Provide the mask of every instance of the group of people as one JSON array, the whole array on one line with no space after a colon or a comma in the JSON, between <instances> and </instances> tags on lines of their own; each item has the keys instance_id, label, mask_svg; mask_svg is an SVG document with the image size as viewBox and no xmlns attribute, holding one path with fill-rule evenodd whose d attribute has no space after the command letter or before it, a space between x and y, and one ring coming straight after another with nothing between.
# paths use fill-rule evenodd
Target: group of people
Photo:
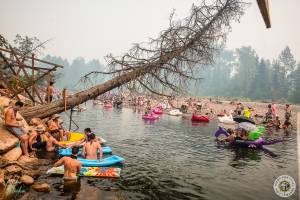
<instances>
[{"instance_id":1,"label":"group of people","mask_svg":"<svg viewBox=\"0 0 300 200\"><path fill-rule=\"evenodd\" d=\"M231 129L227 129L227 133L230 135L225 138L219 141L223 141L230 142L236 140L241 140L245 141L248 140L249 132L244 129L238 128L240 129L233 130Z\"/></svg>"},{"instance_id":2,"label":"group of people","mask_svg":"<svg viewBox=\"0 0 300 200\"><path fill-rule=\"evenodd\" d=\"M64 140L65 135L68 139L69 132L65 131L62 126L62 122L59 120L59 116L57 115L52 116L47 123L48 130L45 130L45 126L41 124L37 126L28 128L30 129L25 130L25 125L22 118L17 115L19 110L25 105L20 101L18 101L13 105L12 105L5 110L5 125L8 130L20 139L21 143L21 147L24 155L30 157L34 156L29 152L33 152L38 149L45 148L46 151L54 151L56 146L66 147L57 141Z\"/></svg>"},{"instance_id":3,"label":"group of people","mask_svg":"<svg viewBox=\"0 0 300 200\"><path fill-rule=\"evenodd\" d=\"M268 127L274 127L277 129L284 129L285 131L289 131L292 127L291 119L292 115L292 113L291 106L288 104L285 105L284 112L284 121L285 122L281 123L278 113L276 105L273 103L268 105L268 110L265 117L265 122L266 122Z\"/></svg>"},{"instance_id":4,"label":"group of people","mask_svg":"<svg viewBox=\"0 0 300 200\"><path fill-rule=\"evenodd\" d=\"M63 143L60 143L60 141L67 141L71 138L71 133L63 129L63 121L61 120L59 115L55 114L47 121L45 125L41 124L36 126L25 129L25 125L22 118L18 114L19 110L23 107L23 103L21 101L17 101L17 102L9 107L4 111L5 117L5 125L8 130L20 139L21 143L21 147L24 155L30 157L34 156L30 152L34 152L39 149L44 149L49 152L55 151L58 147L65 148L70 147L83 146L82 153L82 157L89 159L97 159L97 155L98 149L100 152L100 160L102 157L102 153L101 142L95 135L89 127L84 130L85 135L84 139L72 144L73 145L67 145Z\"/></svg>"},{"instance_id":5,"label":"group of people","mask_svg":"<svg viewBox=\"0 0 300 200\"><path fill-rule=\"evenodd\" d=\"M95 160L98 158L98 150L100 153L100 161L102 158L102 153L101 140L97 138L90 128L86 128L84 131L85 135L85 139L82 141L77 142L77 143L72 145L72 153L71 157L69 157L65 156L59 159L54 165L54 167L64 166L64 180L67 181L72 181L72 182L77 180L77 174L80 172L82 165L77 159L78 156L88 159ZM81 155L79 155L79 146L83 145L82 147L82 151Z\"/></svg>"}]
</instances>

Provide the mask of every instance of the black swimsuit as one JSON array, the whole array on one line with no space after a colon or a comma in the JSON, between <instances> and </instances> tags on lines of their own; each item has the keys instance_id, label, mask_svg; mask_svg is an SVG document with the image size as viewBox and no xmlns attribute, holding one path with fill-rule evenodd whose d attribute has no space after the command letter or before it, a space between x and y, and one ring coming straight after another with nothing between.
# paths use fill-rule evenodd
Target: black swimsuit
<instances>
[{"instance_id":1,"label":"black swimsuit","mask_svg":"<svg viewBox=\"0 0 300 200\"><path fill-rule=\"evenodd\" d=\"M40 149L46 146L46 142L45 141L43 142L42 143L41 138L39 134L36 139L36 143L32 144L32 147L38 149Z\"/></svg>"}]
</instances>

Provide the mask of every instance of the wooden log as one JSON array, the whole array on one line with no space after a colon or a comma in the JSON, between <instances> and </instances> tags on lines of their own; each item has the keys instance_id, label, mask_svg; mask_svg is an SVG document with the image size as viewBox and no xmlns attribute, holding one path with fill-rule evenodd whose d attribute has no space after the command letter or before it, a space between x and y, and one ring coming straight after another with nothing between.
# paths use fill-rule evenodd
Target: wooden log
<instances>
[{"instance_id":1,"label":"wooden log","mask_svg":"<svg viewBox=\"0 0 300 200\"><path fill-rule=\"evenodd\" d=\"M271 24L269 12L269 5L268 0L257 0L257 3L259 7L261 13L266 26L266 28L270 28L271 26Z\"/></svg>"},{"instance_id":2,"label":"wooden log","mask_svg":"<svg viewBox=\"0 0 300 200\"><path fill-rule=\"evenodd\" d=\"M148 64L140 68L124 74L120 76L114 78L102 84L95 86L83 91L77 93L73 95L68 97L66 101L66 108L69 109L96 97L106 92L118 87L135 79L142 75L147 73L155 67ZM32 117L44 118L48 117L56 113L59 113L65 111L65 103L63 99L43 105L38 105L33 107L23 108L21 111L22 116L27 120L25 121L30 121ZM157 63L156 62L156 66L161 64Z\"/></svg>"}]
</instances>

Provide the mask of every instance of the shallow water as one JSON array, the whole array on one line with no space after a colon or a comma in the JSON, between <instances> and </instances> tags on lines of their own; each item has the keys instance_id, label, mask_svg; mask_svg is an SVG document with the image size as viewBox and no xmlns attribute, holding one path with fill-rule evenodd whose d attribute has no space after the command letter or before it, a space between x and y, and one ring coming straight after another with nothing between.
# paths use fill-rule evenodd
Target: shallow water
<instances>
[{"instance_id":1,"label":"shallow water","mask_svg":"<svg viewBox=\"0 0 300 200\"><path fill-rule=\"evenodd\" d=\"M217 128L216 122L212 121L208 124L192 124L190 120L185 120L180 117L164 115L159 120L152 123L143 121L139 112L129 108L117 109L104 109L100 106L87 105L88 111L73 114L74 121L80 126L80 132L86 127L91 127L100 136L106 139L114 154L119 155L125 158L125 163L122 169L121 178L117 179L90 178L84 177L80 179L80 185L68 191L64 188L61 178L43 175L40 179L49 182L53 190L47 194L36 193L30 189L30 197L38 199L167 199L209 199L213 200L220 199L236 200L249 199L260 199L264 200L282 199L273 192L273 183L278 176L286 174L292 176L297 182L297 156L296 135L287 137L288 142L267 147L271 152L245 149L224 148L216 145L213 135ZM288 199L297 199L296 193Z\"/></svg>"}]
</instances>

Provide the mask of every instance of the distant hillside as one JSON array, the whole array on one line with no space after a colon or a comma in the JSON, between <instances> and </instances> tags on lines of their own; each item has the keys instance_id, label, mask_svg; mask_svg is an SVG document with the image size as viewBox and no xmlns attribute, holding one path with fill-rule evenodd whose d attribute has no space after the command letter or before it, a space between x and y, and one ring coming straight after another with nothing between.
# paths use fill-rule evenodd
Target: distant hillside
<instances>
[{"instance_id":1,"label":"distant hillside","mask_svg":"<svg viewBox=\"0 0 300 200\"><path fill-rule=\"evenodd\" d=\"M45 56L44 60L50 61L54 63L63 65L64 67L63 69L59 69L56 73L56 82L55 86L60 89L65 88L69 90L76 90L91 86L93 84L95 84L100 83L104 81L104 78L99 76L93 78L91 83L83 84L85 83L77 84L81 77L86 74L92 71L103 71L104 69L104 65L99 62L99 60L94 59L90 61L86 61L83 57L78 57L71 62L64 58L55 56L48 55L46 56Z\"/></svg>"}]
</instances>

